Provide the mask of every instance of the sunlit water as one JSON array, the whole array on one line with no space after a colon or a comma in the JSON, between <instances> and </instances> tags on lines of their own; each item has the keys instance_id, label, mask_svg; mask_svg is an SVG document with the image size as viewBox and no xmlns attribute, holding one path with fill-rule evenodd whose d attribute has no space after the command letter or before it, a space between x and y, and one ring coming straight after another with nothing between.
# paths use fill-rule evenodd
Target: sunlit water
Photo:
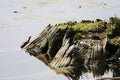
<instances>
[{"instance_id":1,"label":"sunlit water","mask_svg":"<svg viewBox=\"0 0 120 80\"><path fill-rule=\"evenodd\" d=\"M91 19L93 20L97 18L100 18L104 20L108 20L109 17L114 16L120 17L120 1L110 0L0 0L0 80L67 80L67 78L62 75L58 75L53 71L51 70L40 61L35 58L30 56L22 50L20 49L20 45L31 35L33 40L49 23L52 24L60 23L69 21L73 20L80 21L83 19ZM88 79L89 80L93 78L91 73L87 73L80 77L84 80ZM110 70L109 72L104 75L103 77L107 76L111 78L112 74Z\"/></svg>"}]
</instances>

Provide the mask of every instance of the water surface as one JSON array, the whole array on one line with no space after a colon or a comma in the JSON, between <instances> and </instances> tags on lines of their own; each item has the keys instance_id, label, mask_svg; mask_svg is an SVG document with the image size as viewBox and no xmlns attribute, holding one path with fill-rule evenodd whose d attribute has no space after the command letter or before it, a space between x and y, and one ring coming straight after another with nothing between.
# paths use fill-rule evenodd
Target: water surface
<instances>
[{"instance_id":1,"label":"water surface","mask_svg":"<svg viewBox=\"0 0 120 80\"><path fill-rule=\"evenodd\" d=\"M20 45L31 35L33 40L48 24L53 24L77 20L75 21L80 21L83 19L91 19L93 20L97 18L100 18L104 20L108 20L109 17L114 16L120 17L120 1L110 0L61 0L0 0L0 80L41 80L67 80L67 78L62 75L57 75L55 72L51 70L40 61L35 58L30 56L22 50L20 49ZM92 77L92 73L87 73L80 77L84 80L89 79L87 80L94 78ZM113 77L111 71L110 71L103 76Z\"/></svg>"}]
</instances>

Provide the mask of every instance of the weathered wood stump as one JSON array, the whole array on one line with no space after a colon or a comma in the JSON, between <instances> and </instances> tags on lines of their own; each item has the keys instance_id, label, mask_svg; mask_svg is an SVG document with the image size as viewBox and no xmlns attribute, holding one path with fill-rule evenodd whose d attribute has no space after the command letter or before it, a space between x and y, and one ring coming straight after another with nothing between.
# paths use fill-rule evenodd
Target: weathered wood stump
<instances>
[{"instance_id":1,"label":"weathered wood stump","mask_svg":"<svg viewBox=\"0 0 120 80\"><path fill-rule=\"evenodd\" d=\"M92 72L94 75L95 76L101 76L110 68L112 68L114 72L114 77L119 77L120 75L120 59L119 61L120 53L120 19L115 17L113 17L109 19L111 20L112 18L112 23L111 21L107 22L105 22L101 20L100 21L96 20L94 23L94 21L84 22L71 22L60 24L53 26L50 25L45 28L40 34L37 38L30 42L22 45L22 49L23 49L30 54L44 62L47 66L54 70L59 74L61 74L61 73L68 77L68 79L77 80L79 80L79 77L84 73L88 71ZM28 42L30 40L29 38ZM115 74L116 72L117 74L117 75ZM105 79L100 79L103 80Z\"/></svg>"}]
</instances>

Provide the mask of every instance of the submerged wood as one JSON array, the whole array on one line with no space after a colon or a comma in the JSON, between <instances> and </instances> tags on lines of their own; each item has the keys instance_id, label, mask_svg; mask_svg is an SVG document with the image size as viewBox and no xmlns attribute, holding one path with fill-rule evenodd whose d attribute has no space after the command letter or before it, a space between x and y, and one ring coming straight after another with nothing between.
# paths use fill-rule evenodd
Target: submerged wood
<instances>
[{"instance_id":1,"label":"submerged wood","mask_svg":"<svg viewBox=\"0 0 120 80\"><path fill-rule=\"evenodd\" d=\"M44 62L45 64L57 73L59 74L63 74L70 79L75 80L79 80L80 76L84 73L88 71L93 73L94 77L98 77L103 75L103 74L110 69L107 68L109 68L113 69L114 73L114 76L112 77L119 77L120 75L120 59L119 61L120 53L120 19L115 17L111 17L109 22L105 22L101 20L99 22L101 21L104 24L99 24L94 26L91 28L86 30L80 29L73 29L75 28L70 26L74 26L79 22L71 22L60 24L54 26L50 25L45 28L40 34L37 38L21 47L23 49L30 54ZM82 24L86 24L95 23L94 21L90 21L86 23L81 22ZM67 25L67 27L66 28L62 28L60 27L65 25ZM115 70L118 69L118 71ZM117 74L117 75L115 74L116 72ZM28 42L30 39L29 37L29 39ZM115 65L110 65L113 64ZM105 79L100 79L103 80ZM112 18L112 22L111 20ZM116 65L117 63L117 67Z\"/></svg>"}]
</instances>

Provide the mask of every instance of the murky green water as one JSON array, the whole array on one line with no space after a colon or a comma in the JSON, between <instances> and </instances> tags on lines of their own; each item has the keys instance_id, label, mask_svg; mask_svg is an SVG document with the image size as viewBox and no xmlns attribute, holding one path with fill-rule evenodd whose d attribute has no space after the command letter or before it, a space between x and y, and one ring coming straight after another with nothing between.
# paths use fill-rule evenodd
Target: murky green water
<instances>
[{"instance_id":1,"label":"murky green water","mask_svg":"<svg viewBox=\"0 0 120 80\"><path fill-rule=\"evenodd\" d=\"M29 80L67 80L67 78L62 75L58 75L53 71L51 70L40 61L35 58L30 56L26 53L20 49L20 45L31 35L33 40L50 22L50 24L54 24L68 21L73 20L79 21L83 19L91 19L93 20L97 18L100 18L104 20L108 20L108 18L112 16L116 16L120 17L120 1L110 0L99 0L101 1L95 0L46 0L20 0L0 0L0 80ZM88 79L88 80L93 78L93 74L91 73L85 73L81 78L84 80ZM113 72L109 71L102 77L112 77L112 73Z\"/></svg>"}]
</instances>

